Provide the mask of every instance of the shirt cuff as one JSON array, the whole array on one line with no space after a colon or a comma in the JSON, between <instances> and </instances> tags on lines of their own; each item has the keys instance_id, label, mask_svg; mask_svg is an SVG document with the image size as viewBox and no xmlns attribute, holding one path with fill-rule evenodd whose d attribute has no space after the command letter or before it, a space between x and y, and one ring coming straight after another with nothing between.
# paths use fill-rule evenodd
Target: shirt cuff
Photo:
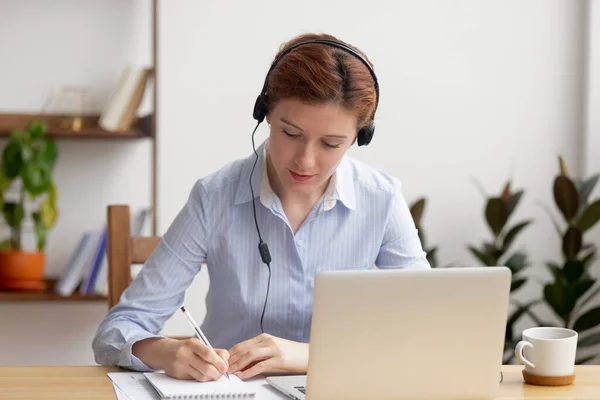
<instances>
[{"instance_id":1,"label":"shirt cuff","mask_svg":"<svg viewBox=\"0 0 600 400\"><path fill-rule=\"evenodd\" d=\"M129 341L126 344L121 350L119 362L119 366L130 369L142 372L152 372L157 371L145 365L139 358L132 354L132 348L135 343L141 340L149 338L165 338L165 336L148 334L148 335L139 337Z\"/></svg>"}]
</instances>

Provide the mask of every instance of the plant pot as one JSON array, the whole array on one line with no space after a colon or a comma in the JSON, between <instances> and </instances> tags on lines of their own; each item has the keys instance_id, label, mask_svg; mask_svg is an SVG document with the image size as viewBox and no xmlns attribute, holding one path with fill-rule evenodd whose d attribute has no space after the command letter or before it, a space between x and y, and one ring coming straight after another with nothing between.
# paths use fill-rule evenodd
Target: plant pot
<instances>
[{"instance_id":1,"label":"plant pot","mask_svg":"<svg viewBox=\"0 0 600 400\"><path fill-rule=\"evenodd\" d=\"M45 252L40 252L11 251L11 252L0 253L0 289L21 290L45 290L47 285L44 280L45 258Z\"/></svg>"}]
</instances>

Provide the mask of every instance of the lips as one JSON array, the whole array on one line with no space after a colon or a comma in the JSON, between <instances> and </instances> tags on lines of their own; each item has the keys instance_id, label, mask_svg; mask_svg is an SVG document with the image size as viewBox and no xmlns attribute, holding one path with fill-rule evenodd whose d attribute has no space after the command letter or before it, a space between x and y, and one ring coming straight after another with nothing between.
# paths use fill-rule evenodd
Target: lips
<instances>
[{"instance_id":1,"label":"lips","mask_svg":"<svg viewBox=\"0 0 600 400\"><path fill-rule=\"evenodd\" d=\"M298 174L290 170L289 171L294 180L301 182L303 182L307 181L313 177L315 175L306 175Z\"/></svg>"}]
</instances>

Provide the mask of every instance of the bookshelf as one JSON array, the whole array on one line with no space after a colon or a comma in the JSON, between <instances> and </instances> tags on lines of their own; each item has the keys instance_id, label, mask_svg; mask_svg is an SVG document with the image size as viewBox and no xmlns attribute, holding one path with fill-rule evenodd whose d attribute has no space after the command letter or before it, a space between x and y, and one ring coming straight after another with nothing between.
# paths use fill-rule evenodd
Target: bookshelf
<instances>
[{"instance_id":1,"label":"bookshelf","mask_svg":"<svg viewBox=\"0 0 600 400\"><path fill-rule=\"evenodd\" d=\"M79 301L88 302L107 302L107 296L93 295L80 295L76 290L71 296L62 296L54 292L53 288L57 281L56 279L46 279L47 289L43 291L0 291L0 302L25 302L42 301L65 302L81 302Z\"/></svg>"},{"instance_id":2,"label":"bookshelf","mask_svg":"<svg viewBox=\"0 0 600 400\"><path fill-rule=\"evenodd\" d=\"M105 141L127 142L141 140L150 141L151 152L149 176L151 188L150 207L152 211L151 229L152 235L156 236L157 226L157 177L158 159L157 155L158 135L157 123L159 86L157 74L158 66L158 0L149 0L151 4L151 23L152 27L151 42L152 59L151 72L153 80L152 103L153 114L144 121L138 120L129 130L117 132L103 130L98 125L99 115L89 115L81 117L81 127L76 130L70 129L65 120L67 116L61 115L37 115L29 113L0 113L0 140L9 137L13 129L25 127L34 117L45 122L48 129L48 136L58 141L80 141L84 142ZM62 296L54 292L54 286L58 280L48 276L45 280L46 289L42 291L8 290L0 289L0 303L11 302L53 302L60 304L71 302L107 302L107 297L100 295L80 295L77 291L69 296Z\"/></svg>"},{"instance_id":3,"label":"bookshelf","mask_svg":"<svg viewBox=\"0 0 600 400\"><path fill-rule=\"evenodd\" d=\"M85 116L81 118L82 122L82 127L78 130L69 129L66 125L69 116L57 115L14 114L0 114L0 138L9 137L13 129L25 127L29 121L33 119L42 120L46 125L48 130L47 135L56 140L120 140L141 139L145 138L152 139L152 131L146 133L139 125L135 125L129 130L116 132L104 130L98 127L99 115Z\"/></svg>"}]
</instances>

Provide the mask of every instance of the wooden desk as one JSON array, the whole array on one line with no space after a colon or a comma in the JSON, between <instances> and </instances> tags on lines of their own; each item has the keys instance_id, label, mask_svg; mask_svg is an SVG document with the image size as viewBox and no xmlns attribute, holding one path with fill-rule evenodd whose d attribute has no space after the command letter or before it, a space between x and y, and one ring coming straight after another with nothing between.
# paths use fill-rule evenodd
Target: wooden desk
<instances>
[{"instance_id":1,"label":"wooden desk","mask_svg":"<svg viewBox=\"0 0 600 400\"><path fill-rule=\"evenodd\" d=\"M74 366L72 367L0 367L0 400L9 399L32 400L42 399L48 400L83 399L116 400L111 381L106 377L107 372L121 371L117 368L109 368L97 366ZM594 366L576 366L576 372L577 376L574 385L556 388L531 386L523 383L521 372L522 366L503 366L504 381L501 385L501 395L498 400L525 399L600 399L600 365ZM268 397L273 398L279 397L274 391L270 391ZM265 397L257 396L257 400ZM287 398L281 395L281 399Z\"/></svg>"}]
</instances>

